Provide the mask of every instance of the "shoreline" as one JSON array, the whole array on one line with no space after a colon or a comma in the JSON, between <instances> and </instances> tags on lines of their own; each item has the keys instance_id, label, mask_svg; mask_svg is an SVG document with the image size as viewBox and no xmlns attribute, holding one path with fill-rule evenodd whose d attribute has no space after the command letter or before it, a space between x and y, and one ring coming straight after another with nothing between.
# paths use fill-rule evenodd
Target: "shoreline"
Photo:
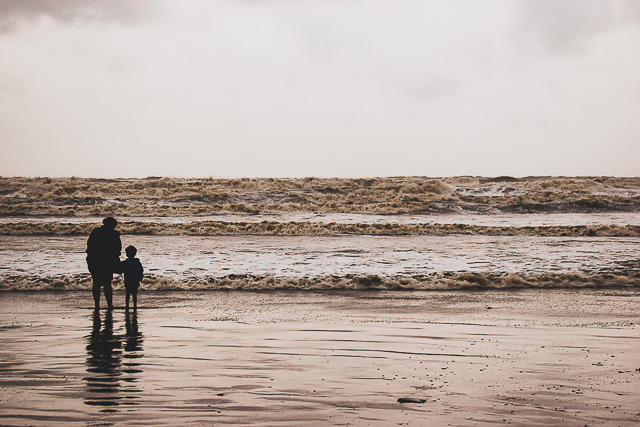
<instances>
[{"instance_id":1,"label":"shoreline","mask_svg":"<svg viewBox=\"0 0 640 427\"><path fill-rule=\"evenodd\" d=\"M640 331L640 293L636 290L542 290L494 291L476 292L441 291L377 292L187 292L149 291L140 293L138 312L100 310L94 319L90 292L4 293L0 303L1 350L0 423L7 425L61 425L71 422L96 423L275 425L423 425L429 423L463 425L499 423L527 424L622 425L640 422L638 379ZM124 301L121 292L114 293L114 301Z\"/></svg>"}]
</instances>

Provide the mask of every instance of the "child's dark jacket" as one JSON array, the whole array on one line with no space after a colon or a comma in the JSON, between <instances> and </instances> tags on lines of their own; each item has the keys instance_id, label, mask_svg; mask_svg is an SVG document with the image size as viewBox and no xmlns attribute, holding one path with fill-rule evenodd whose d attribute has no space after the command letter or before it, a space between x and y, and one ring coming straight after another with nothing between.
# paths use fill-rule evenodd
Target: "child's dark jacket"
<instances>
[{"instance_id":1,"label":"child's dark jacket","mask_svg":"<svg viewBox=\"0 0 640 427\"><path fill-rule=\"evenodd\" d=\"M125 288L128 290L137 290L143 277L143 268L141 263L138 258L128 258L121 262L121 266L122 272L124 276Z\"/></svg>"}]
</instances>

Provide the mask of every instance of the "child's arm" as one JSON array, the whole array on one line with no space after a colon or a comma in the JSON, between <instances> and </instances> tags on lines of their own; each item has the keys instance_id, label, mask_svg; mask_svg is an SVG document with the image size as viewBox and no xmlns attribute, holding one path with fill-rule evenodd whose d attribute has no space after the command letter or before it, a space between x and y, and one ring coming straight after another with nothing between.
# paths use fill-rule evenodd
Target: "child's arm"
<instances>
[{"instance_id":1,"label":"child's arm","mask_svg":"<svg viewBox=\"0 0 640 427\"><path fill-rule=\"evenodd\" d=\"M142 265L139 261L139 279L140 281L144 278L143 277L144 270Z\"/></svg>"}]
</instances>

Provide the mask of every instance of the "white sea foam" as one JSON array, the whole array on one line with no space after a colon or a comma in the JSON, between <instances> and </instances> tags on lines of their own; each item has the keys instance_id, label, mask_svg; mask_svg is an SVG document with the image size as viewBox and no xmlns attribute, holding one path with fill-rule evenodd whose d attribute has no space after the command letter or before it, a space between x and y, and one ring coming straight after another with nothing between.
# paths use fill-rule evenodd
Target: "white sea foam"
<instances>
[{"instance_id":1,"label":"white sea foam","mask_svg":"<svg viewBox=\"0 0 640 427\"><path fill-rule=\"evenodd\" d=\"M147 272L156 278L154 283L169 283L178 289L180 283L197 288L215 282L214 288L229 286L219 284L225 278L240 277L239 288L265 287L256 283L272 276L280 288L289 280L299 283L309 282L312 288L348 287L346 283L360 283L357 278L378 277L386 287L394 288L393 282L403 278L437 288L445 281L415 279L423 277L472 274L493 284L493 277L503 277L497 281L503 284L506 276L535 278L577 274L589 278L610 274L628 278L624 286L638 282L640 251L640 238L596 238L489 236L329 236L322 237L286 236L123 236L123 244L135 244ZM88 281L85 259L85 237L55 237L9 236L4 238L0 258L0 281L5 283L4 288L27 287L38 278L55 278L63 289L83 277ZM340 278L351 277L339 285L326 278ZM447 286L454 287L460 280L452 279ZM63 277L73 277L66 285ZM546 282L556 283L555 279Z\"/></svg>"}]
</instances>

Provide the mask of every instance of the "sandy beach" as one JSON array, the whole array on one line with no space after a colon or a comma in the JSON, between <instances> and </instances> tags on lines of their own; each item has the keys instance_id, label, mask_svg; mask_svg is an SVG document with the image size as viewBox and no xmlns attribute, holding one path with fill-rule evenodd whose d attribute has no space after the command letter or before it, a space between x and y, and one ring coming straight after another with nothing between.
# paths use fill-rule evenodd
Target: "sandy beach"
<instances>
[{"instance_id":1,"label":"sandy beach","mask_svg":"<svg viewBox=\"0 0 640 427\"><path fill-rule=\"evenodd\" d=\"M467 292L153 292L142 292L137 314L123 310L92 312L89 292L5 292L0 299L1 350L0 421L2 425L58 425L76 423L91 425L148 425L221 424L266 426L297 425L477 425L496 423L522 425L634 425L640 421L639 294L637 290L554 290Z\"/></svg>"}]
</instances>

